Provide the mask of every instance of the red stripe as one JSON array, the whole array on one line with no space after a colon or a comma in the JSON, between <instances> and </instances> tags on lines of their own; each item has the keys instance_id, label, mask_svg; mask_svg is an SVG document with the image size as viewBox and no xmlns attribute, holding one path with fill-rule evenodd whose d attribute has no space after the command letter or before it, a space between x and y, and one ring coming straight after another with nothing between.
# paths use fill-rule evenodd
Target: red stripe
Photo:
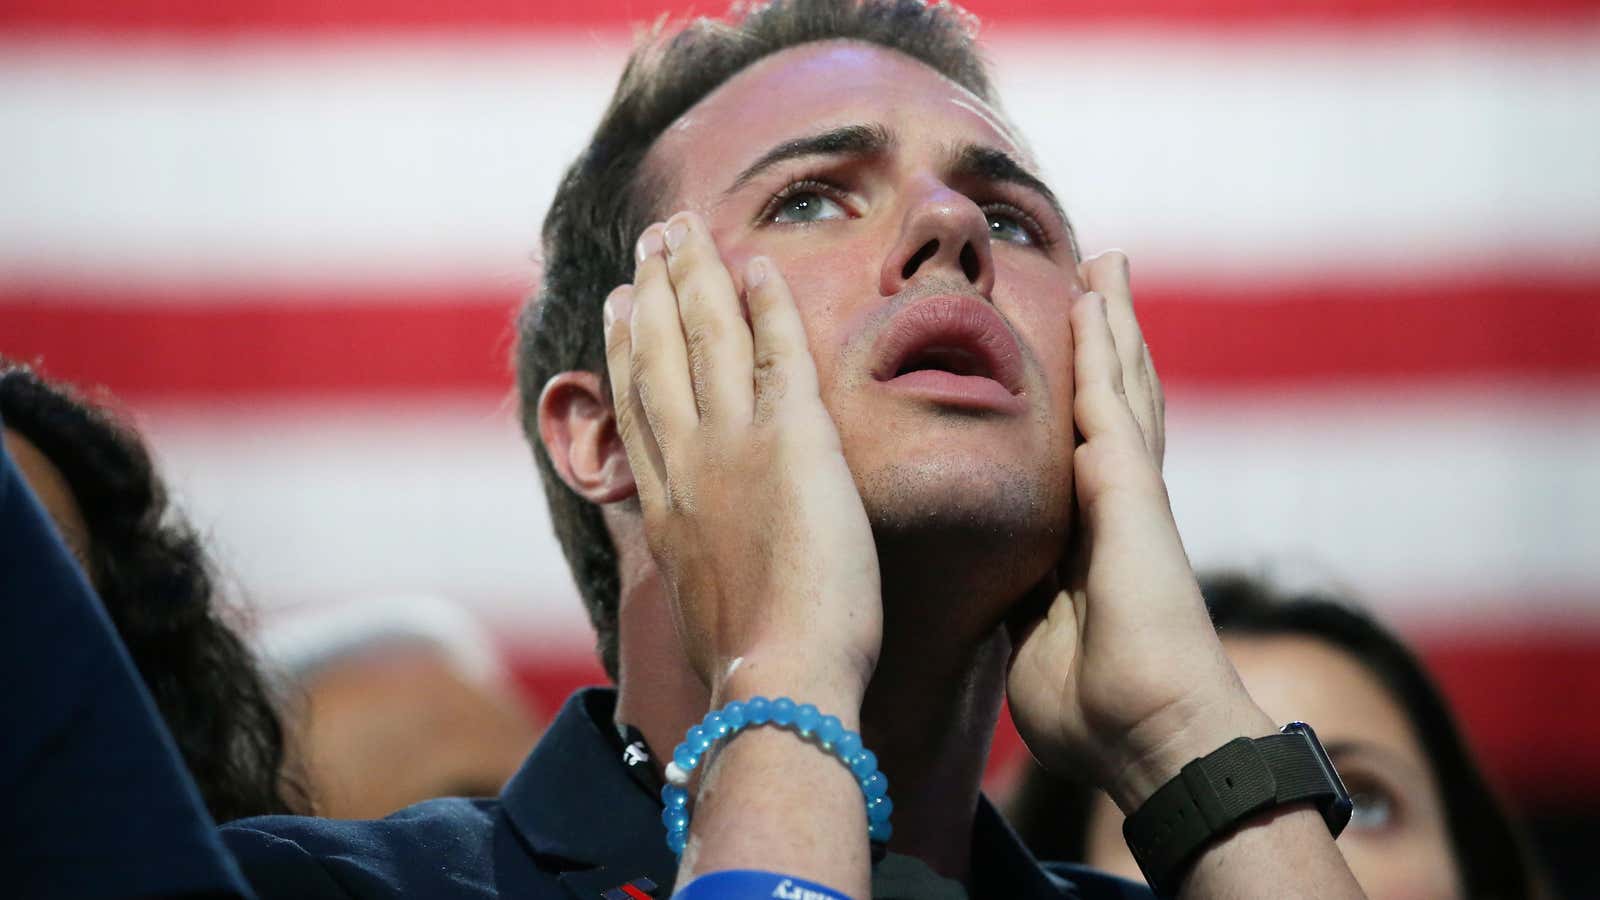
<instances>
[{"instance_id":1,"label":"red stripe","mask_svg":"<svg viewBox=\"0 0 1600 900\"><path fill-rule=\"evenodd\" d=\"M1547 629L1482 636L1438 633L1417 636L1416 643L1451 703L1485 770L1511 803L1520 809L1566 809L1600 801L1600 718L1593 715L1593 698L1600 695L1600 629L1580 629L1565 631ZM513 670L547 716L553 713L572 689L605 680L597 665L581 652L554 660L547 651L520 656L512 647ZM1008 719L998 731L991 756L991 771L1002 770L1025 750ZM1592 600L1572 598L1572 606L1587 606Z\"/></svg>"},{"instance_id":2,"label":"red stripe","mask_svg":"<svg viewBox=\"0 0 1600 900\"><path fill-rule=\"evenodd\" d=\"M229 3L204 0L11 0L0 6L0 29L30 29L129 32L174 32L204 35L248 32L472 29L623 28L665 13L719 13L729 5L718 0L464 0L447 4L428 0L281 0ZM964 4L989 24L1051 24L1065 27L1132 22L1189 27L1295 24L1374 24L1423 21L1530 21L1592 18L1600 7L1596 0L1304 0L1287 4L1278 0L1049 0L971 0Z\"/></svg>"},{"instance_id":3,"label":"red stripe","mask_svg":"<svg viewBox=\"0 0 1600 900\"><path fill-rule=\"evenodd\" d=\"M332 393L403 395L428 391L505 390L510 384L511 320L519 301L512 292L467 290L411 293L402 289L353 305L340 301L350 296L207 296L197 303L163 304L158 298L144 297L118 304L97 296L62 292L0 291L0 352L25 360L41 359L51 375L86 385L104 385L125 397L216 400L249 396L279 398Z\"/></svg>"},{"instance_id":4,"label":"red stripe","mask_svg":"<svg viewBox=\"0 0 1600 900\"><path fill-rule=\"evenodd\" d=\"M645 893L631 884L621 885L621 890L634 900L651 900L650 895Z\"/></svg>"},{"instance_id":5,"label":"red stripe","mask_svg":"<svg viewBox=\"0 0 1600 900\"><path fill-rule=\"evenodd\" d=\"M1263 295L1230 285L1194 287L1135 285L1141 320L1157 367L1175 383L1213 383L1267 386L1289 382L1427 378L1568 378L1600 375L1600 281L1539 283L1535 280L1477 279L1400 285L1371 284L1343 286L1318 283L1271 288Z\"/></svg>"},{"instance_id":6,"label":"red stripe","mask_svg":"<svg viewBox=\"0 0 1600 900\"><path fill-rule=\"evenodd\" d=\"M200 401L249 397L288 399L335 394L409 395L431 391L503 391L510 386L511 321L519 300L510 289L395 290L352 298L351 292L283 294L254 293L139 296L46 288L0 288L0 352L21 359L41 358L51 375L85 384L102 384L127 398ZM1600 377L1600 275L1591 280L1545 283L1506 279L1347 288L1320 282L1250 293L1241 288L1148 283L1138 285L1138 302L1147 338L1168 386L1267 388L1371 380L1542 378L1572 380Z\"/></svg>"},{"instance_id":7,"label":"red stripe","mask_svg":"<svg viewBox=\"0 0 1600 900\"><path fill-rule=\"evenodd\" d=\"M1579 631L1572 634L1534 632L1504 634L1493 637L1455 638L1441 634L1421 641L1422 654L1451 701L1482 762L1511 800L1518 805L1559 807L1600 802L1600 718L1595 717L1594 697L1600 697L1600 633Z\"/></svg>"}]
</instances>

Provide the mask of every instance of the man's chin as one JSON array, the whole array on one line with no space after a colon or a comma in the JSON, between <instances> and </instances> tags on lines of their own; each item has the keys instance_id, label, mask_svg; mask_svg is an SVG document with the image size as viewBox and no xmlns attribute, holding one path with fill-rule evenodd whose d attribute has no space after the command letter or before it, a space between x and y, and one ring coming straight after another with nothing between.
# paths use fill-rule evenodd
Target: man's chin
<instances>
[{"instance_id":1,"label":"man's chin","mask_svg":"<svg viewBox=\"0 0 1600 900\"><path fill-rule=\"evenodd\" d=\"M949 567L990 582L1001 568L1018 575L1035 570L1048 571L1063 545L1071 507L1063 489L1041 483L1040 473L991 463L930 461L890 463L856 479L880 549L886 582L905 566L916 566L921 572Z\"/></svg>"}]
</instances>

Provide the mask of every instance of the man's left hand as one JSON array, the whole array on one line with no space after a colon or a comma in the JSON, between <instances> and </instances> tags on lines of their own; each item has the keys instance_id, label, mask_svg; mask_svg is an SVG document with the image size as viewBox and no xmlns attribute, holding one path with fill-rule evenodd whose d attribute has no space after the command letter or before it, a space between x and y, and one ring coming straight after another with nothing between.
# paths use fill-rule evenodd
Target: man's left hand
<instances>
[{"instance_id":1,"label":"man's left hand","mask_svg":"<svg viewBox=\"0 0 1600 900\"><path fill-rule=\"evenodd\" d=\"M1072 459L1077 516L1055 582L1041 585L1039 598L1020 612L1013 624L1014 650L1007 686L1012 716L1031 751L1048 770L1094 781L1129 813L1185 764L1236 737L1268 734L1272 721L1251 701L1216 637L1175 524L1161 471L1164 448L1164 399L1148 350L1133 312L1126 257L1115 251L1087 261L1079 269L1090 290L1074 299L1070 312L1074 358L1074 420L1080 438Z\"/></svg>"}]
</instances>

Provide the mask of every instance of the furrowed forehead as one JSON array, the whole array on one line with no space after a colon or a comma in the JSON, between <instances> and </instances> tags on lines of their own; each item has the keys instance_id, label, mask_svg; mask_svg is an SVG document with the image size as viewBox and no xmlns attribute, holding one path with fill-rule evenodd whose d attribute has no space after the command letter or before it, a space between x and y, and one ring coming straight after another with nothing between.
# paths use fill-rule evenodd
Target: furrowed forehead
<instances>
[{"instance_id":1,"label":"furrowed forehead","mask_svg":"<svg viewBox=\"0 0 1600 900\"><path fill-rule=\"evenodd\" d=\"M644 171L669 197L678 193L679 177L686 169L700 169L713 160L728 180L779 144L854 122L880 122L892 116L913 91L923 100L947 105L950 116L967 121L972 130L993 134L985 141L1033 168L1032 156L1004 115L988 102L925 63L889 48L852 39L801 44L760 59L726 80L667 127L645 156Z\"/></svg>"}]
</instances>

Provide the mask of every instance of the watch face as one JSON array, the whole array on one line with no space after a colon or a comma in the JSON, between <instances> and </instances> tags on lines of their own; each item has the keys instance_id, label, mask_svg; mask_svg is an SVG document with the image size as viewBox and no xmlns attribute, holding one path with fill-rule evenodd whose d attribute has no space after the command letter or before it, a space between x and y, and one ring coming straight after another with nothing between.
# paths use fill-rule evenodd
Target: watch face
<instances>
[{"instance_id":1,"label":"watch face","mask_svg":"<svg viewBox=\"0 0 1600 900\"><path fill-rule=\"evenodd\" d=\"M1290 722L1279 731L1285 734L1299 734L1306 742L1333 791L1333 796L1320 802L1319 808L1333 836L1337 838L1348 823L1353 812L1353 802L1337 771L1311 726L1303 722Z\"/></svg>"}]
</instances>

